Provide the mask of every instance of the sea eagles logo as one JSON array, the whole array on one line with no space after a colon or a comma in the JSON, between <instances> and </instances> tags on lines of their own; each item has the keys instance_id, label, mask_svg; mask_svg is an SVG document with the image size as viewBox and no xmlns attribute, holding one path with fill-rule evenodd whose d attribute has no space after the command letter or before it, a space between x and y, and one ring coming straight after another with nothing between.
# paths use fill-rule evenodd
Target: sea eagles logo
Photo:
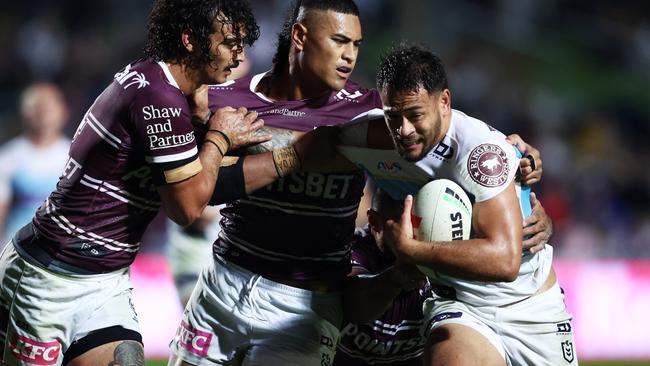
<instances>
[{"instance_id":1,"label":"sea eagles logo","mask_svg":"<svg viewBox=\"0 0 650 366\"><path fill-rule=\"evenodd\" d=\"M563 357L568 363L572 363L575 357L573 345L569 340L566 341L561 343L562 349Z\"/></svg>"},{"instance_id":2,"label":"sea eagles logo","mask_svg":"<svg viewBox=\"0 0 650 366\"><path fill-rule=\"evenodd\" d=\"M345 90L346 89L342 89L336 94L335 98L339 100L347 99L356 102L355 99L363 95L359 90L358 90L353 93L351 93Z\"/></svg>"},{"instance_id":3,"label":"sea eagles logo","mask_svg":"<svg viewBox=\"0 0 650 366\"><path fill-rule=\"evenodd\" d=\"M137 89L144 88L150 84L146 79L144 74L135 71L131 71L131 66L129 63L122 72L119 72L114 75L115 80L126 89L133 85L137 85ZM128 81L128 82L125 86L124 84Z\"/></svg>"},{"instance_id":4,"label":"sea eagles logo","mask_svg":"<svg viewBox=\"0 0 650 366\"><path fill-rule=\"evenodd\" d=\"M473 149L470 154L467 165L469 173L472 179L479 184L486 187L496 187L505 183L509 174L509 169L507 156L503 149L497 145L493 144L482 144Z\"/></svg>"}]
</instances>

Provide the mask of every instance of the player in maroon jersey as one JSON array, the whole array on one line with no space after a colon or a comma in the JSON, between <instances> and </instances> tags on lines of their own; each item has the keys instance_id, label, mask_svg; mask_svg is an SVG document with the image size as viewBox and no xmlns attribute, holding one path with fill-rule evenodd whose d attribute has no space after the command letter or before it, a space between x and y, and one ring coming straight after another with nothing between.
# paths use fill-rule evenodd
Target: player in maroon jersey
<instances>
[{"instance_id":1,"label":"player in maroon jersey","mask_svg":"<svg viewBox=\"0 0 650 366\"><path fill-rule=\"evenodd\" d=\"M255 137L255 131L263 125L256 112L228 107L219 109L205 122L207 131L201 143L197 144L188 97L202 84L224 82L231 71L243 58L243 44L250 45L257 39L259 32L248 2L241 1L193 0L187 1L157 0L149 17L146 58L132 63L115 75L113 80L88 110L75 134L66 166L55 190L38 210L32 222L19 231L0 256L0 353L3 365L94 365L101 364L144 365L142 342L132 301L128 268L138 251L143 231L161 207L177 223L187 225L200 215L214 189L219 165L226 152L249 144L268 140L265 136Z\"/></svg>"},{"instance_id":2,"label":"player in maroon jersey","mask_svg":"<svg viewBox=\"0 0 650 366\"><path fill-rule=\"evenodd\" d=\"M202 274L191 298L172 346L174 356L169 364L218 364L245 357L244 363L271 364L328 365L332 362L342 316L340 297L341 285L350 269L350 244L354 230L356 213L365 183L363 173L350 165L326 172L321 169L311 169L310 160L322 155L315 149L310 152L292 146L294 138L317 127L341 124L380 106L378 94L348 80L355 66L362 37L357 7L352 0L306 0L297 2L281 33L272 71L210 87L209 106L212 110L227 105L240 105L257 112L265 121L265 130L273 134L273 141L246 150L243 157L229 159L227 167L221 169L241 184L216 189L218 198L229 203L222 211L221 233L214 245L214 262Z\"/></svg>"}]
</instances>

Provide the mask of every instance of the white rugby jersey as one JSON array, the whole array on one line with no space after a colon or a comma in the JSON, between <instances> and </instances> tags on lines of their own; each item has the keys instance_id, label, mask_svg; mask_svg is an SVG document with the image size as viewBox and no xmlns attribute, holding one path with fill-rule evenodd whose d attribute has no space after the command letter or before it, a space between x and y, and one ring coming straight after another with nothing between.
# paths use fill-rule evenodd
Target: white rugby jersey
<instances>
[{"instance_id":1,"label":"white rugby jersey","mask_svg":"<svg viewBox=\"0 0 650 366\"><path fill-rule=\"evenodd\" d=\"M0 247L10 240L21 227L30 222L36 210L45 200L56 185L68 155L70 140L65 137L61 137L48 147L38 147L24 136L19 136L8 142L0 148L0 201L10 205L7 215L4 228L4 234Z\"/></svg>"},{"instance_id":2,"label":"white rugby jersey","mask_svg":"<svg viewBox=\"0 0 650 366\"><path fill-rule=\"evenodd\" d=\"M428 152L423 159L415 163L408 162L401 157L396 150L373 149L362 146L372 145L372 141L367 141L366 127L369 121L383 117L382 110L376 110L357 119L344 129L340 151L348 158L371 175L376 184L396 199L402 199L408 194L415 195L422 186L433 179L449 179L460 185L474 202L485 201L498 195L514 180L519 164L518 151L506 142L505 135L480 120L468 116L462 112L453 110L449 129L441 142ZM547 245L545 249L535 254L524 253L518 277L514 282L493 282L464 280L440 273L429 279L435 283L455 288L458 300L477 306L498 306L515 302L532 295L545 281L551 268L552 256L552 247ZM516 185L523 219L530 214L529 188Z\"/></svg>"}]
</instances>

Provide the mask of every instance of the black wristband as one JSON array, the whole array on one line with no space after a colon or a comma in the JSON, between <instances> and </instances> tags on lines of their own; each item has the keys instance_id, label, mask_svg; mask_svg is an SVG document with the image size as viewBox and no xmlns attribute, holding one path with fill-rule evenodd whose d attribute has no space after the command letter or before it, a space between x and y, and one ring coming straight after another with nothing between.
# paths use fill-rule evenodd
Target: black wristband
<instances>
[{"instance_id":1,"label":"black wristband","mask_svg":"<svg viewBox=\"0 0 650 366\"><path fill-rule=\"evenodd\" d=\"M206 138L204 141L204 143L210 143L214 145L217 149L223 158L225 155L225 154L221 149L219 145L215 142L211 140Z\"/></svg>"},{"instance_id":2,"label":"black wristband","mask_svg":"<svg viewBox=\"0 0 650 366\"><path fill-rule=\"evenodd\" d=\"M208 132L215 132L220 134L224 138L228 145L228 151L232 145L230 140L228 136L223 132L219 130L215 129L209 129Z\"/></svg>"}]
</instances>

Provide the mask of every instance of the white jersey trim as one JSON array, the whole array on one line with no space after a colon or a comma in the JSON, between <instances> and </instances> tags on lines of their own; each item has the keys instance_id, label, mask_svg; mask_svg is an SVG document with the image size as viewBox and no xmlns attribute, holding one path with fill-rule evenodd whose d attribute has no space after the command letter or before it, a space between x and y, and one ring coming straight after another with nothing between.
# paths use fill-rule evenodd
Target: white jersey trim
<instances>
[{"instance_id":1,"label":"white jersey trim","mask_svg":"<svg viewBox=\"0 0 650 366\"><path fill-rule=\"evenodd\" d=\"M198 149L196 146L191 149L187 151L180 153L167 155L157 156L146 156L145 159L148 163L164 163L176 161L185 159L193 156L198 154Z\"/></svg>"},{"instance_id":2,"label":"white jersey trim","mask_svg":"<svg viewBox=\"0 0 650 366\"><path fill-rule=\"evenodd\" d=\"M170 71L168 66L165 62L161 61L158 61L158 65L160 66L164 73L167 79L167 82L171 85L180 90L180 88Z\"/></svg>"},{"instance_id":3,"label":"white jersey trim","mask_svg":"<svg viewBox=\"0 0 650 366\"><path fill-rule=\"evenodd\" d=\"M115 148L118 148L118 145L121 144L121 140L117 137L108 131L97 119L89 109L86 117L86 121L90 126L102 139Z\"/></svg>"},{"instance_id":4,"label":"white jersey trim","mask_svg":"<svg viewBox=\"0 0 650 366\"><path fill-rule=\"evenodd\" d=\"M249 86L250 91L266 102L275 104L276 102L273 101L268 98L263 94L261 92L257 92L256 90L257 86L263 77L270 73L272 71L270 70L253 76L251 79Z\"/></svg>"},{"instance_id":5,"label":"white jersey trim","mask_svg":"<svg viewBox=\"0 0 650 366\"><path fill-rule=\"evenodd\" d=\"M257 197L250 197L249 196L250 200L273 204L281 206L299 209L306 209L322 211L327 212L347 212L351 210L357 210L359 205L355 204L343 207L328 208L312 205L298 204Z\"/></svg>"},{"instance_id":6,"label":"white jersey trim","mask_svg":"<svg viewBox=\"0 0 650 366\"><path fill-rule=\"evenodd\" d=\"M147 200L120 189L105 182L91 177L87 175L85 175L81 178L80 183L88 187L109 195L114 198L144 210L156 212L160 209L160 203L158 202Z\"/></svg>"},{"instance_id":7,"label":"white jersey trim","mask_svg":"<svg viewBox=\"0 0 650 366\"><path fill-rule=\"evenodd\" d=\"M239 202L250 205L265 208L277 210L289 214L300 216L315 216L341 218L348 217L352 215L356 215L358 208L358 204L351 206L340 208L325 209L307 205L296 205L287 203L283 203L276 201L254 197L249 197L252 199L240 199ZM320 212L314 212L304 211L304 209L320 210ZM336 212L326 212L329 210L332 210ZM287 208L280 206L281 205L287 206Z\"/></svg>"},{"instance_id":8,"label":"white jersey trim","mask_svg":"<svg viewBox=\"0 0 650 366\"><path fill-rule=\"evenodd\" d=\"M110 250L115 251L138 252L140 242L133 244L124 243L108 238L103 237L94 233L86 231L73 224L64 216L55 214L57 208L47 199L45 203L46 205L46 212L58 226L70 235L72 235L80 239L85 240L104 247Z\"/></svg>"}]
</instances>

